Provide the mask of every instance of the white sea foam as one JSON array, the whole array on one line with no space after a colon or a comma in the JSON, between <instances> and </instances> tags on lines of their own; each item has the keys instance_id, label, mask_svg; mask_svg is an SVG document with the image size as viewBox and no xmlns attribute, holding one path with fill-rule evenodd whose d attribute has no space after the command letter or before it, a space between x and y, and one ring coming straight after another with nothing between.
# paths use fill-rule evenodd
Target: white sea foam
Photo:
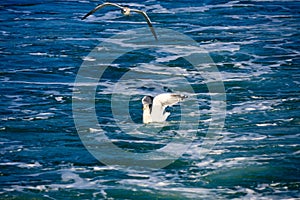
<instances>
[{"instance_id":1,"label":"white sea foam","mask_svg":"<svg viewBox=\"0 0 300 200\"><path fill-rule=\"evenodd\" d=\"M251 4L244 4L239 2L241 1L228 1L227 3L221 4L210 5L196 6L191 6L176 8L169 9L170 12L177 13L199 13L206 12L212 9L225 8L230 8L235 6L244 7L252 7L255 5Z\"/></svg>"},{"instance_id":2,"label":"white sea foam","mask_svg":"<svg viewBox=\"0 0 300 200\"><path fill-rule=\"evenodd\" d=\"M261 127L272 126L276 126L279 124L275 123L260 123L258 124L255 125Z\"/></svg>"},{"instance_id":3,"label":"white sea foam","mask_svg":"<svg viewBox=\"0 0 300 200\"><path fill-rule=\"evenodd\" d=\"M254 111L273 110L275 107L281 103L281 100L257 100L255 101L251 101L240 103L233 104L232 103L233 107L231 110L227 110L227 113L230 114L239 114Z\"/></svg>"},{"instance_id":4,"label":"white sea foam","mask_svg":"<svg viewBox=\"0 0 300 200\"><path fill-rule=\"evenodd\" d=\"M59 57L63 58L64 57L68 57L68 55L60 54L54 55L56 54L52 54L41 52L31 52L33 53L29 53L29 55L36 56L40 56L55 57Z\"/></svg>"},{"instance_id":5,"label":"white sea foam","mask_svg":"<svg viewBox=\"0 0 300 200\"><path fill-rule=\"evenodd\" d=\"M14 162L10 162L0 163L0 167L1 165L4 166L16 166L20 168L35 168L42 167L42 165L38 162L37 161L33 163Z\"/></svg>"},{"instance_id":6,"label":"white sea foam","mask_svg":"<svg viewBox=\"0 0 300 200\"><path fill-rule=\"evenodd\" d=\"M58 96L54 98L56 99L55 100L59 102L63 102L63 97L62 96Z\"/></svg>"}]
</instances>

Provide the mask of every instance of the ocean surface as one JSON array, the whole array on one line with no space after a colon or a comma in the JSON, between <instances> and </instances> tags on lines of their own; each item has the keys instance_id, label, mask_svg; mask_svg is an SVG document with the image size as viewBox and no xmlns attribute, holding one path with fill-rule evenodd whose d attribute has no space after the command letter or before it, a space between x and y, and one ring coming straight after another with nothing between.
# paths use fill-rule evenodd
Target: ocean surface
<instances>
[{"instance_id":1,"label":"ocean surface","mask_svg":"<svg viewBox=\"0 0 300 200\"><path fill-rule=\"evenodd\" d=\"M9 0L0 2L0 199L167 199L300 199L300 0L238 0L234 1L210 0L113 1L147 12L158 35L158 42L155 41L142 15L135 13L125 17L115 7L105 7L84 20L80 19L102 1L70 0ZM141 100L144 95L156 95L165 92L179 92L190 96L187 100L168 109L171 114L166 123L143 125ZM194 54L205 55L211 62L204 61L198 57L193 58L202 63L197 66L183 58ZM111 64L105 64L109 57L119 53L120 47L130 52L122 52ZM178 35L185 36L199 46L191 45L178 39ZM174 48L162 45L168 39L175 44ZM134 30L145 30L145 36L138 35ZM214 85L216 76L220 78L218 85ZM94 50L99 57L95 58L91 54ZM136 43L126 43L129 37ZM86 67L86 75L80 70ZM214 66L214 74L209 66ZM99 69L103 72L99 78ZM169 162L163 163L165 157ZM145 40L147 45L142 49Z\"/></svg>"}]
</instances>

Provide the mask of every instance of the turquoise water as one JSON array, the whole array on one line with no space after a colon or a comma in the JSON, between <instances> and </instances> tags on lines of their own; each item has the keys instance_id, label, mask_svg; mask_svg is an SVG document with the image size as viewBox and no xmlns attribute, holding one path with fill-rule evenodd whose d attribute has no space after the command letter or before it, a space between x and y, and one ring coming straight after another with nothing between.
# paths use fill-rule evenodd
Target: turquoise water
<instances>
[{"instance_id":1,"label":"turquoise water","mask_svg":"<svg viewBox=\"0 0 300 200\"><path fill-rule=\"evenodd\" d=\"M199 153L205 139L214 109L211 95L203 77L184 60L164 51L162 47L132 51L120 57L109 67L99 82L95 97L95 108L100 128L90 130L90 134L104 132L118 147L140 154L157 150L167 145L176 135L181 115L189 115L187 103L169 108L172 113L164 127L142 125L141 97L146 94L154 95L161 92L186 91L186 87L168 73L180 74L188 80L195 92L195 102L200 113L199 124L188 131L197 132L193 137L193 142L179 158L163 168L136 168L133 162L129 166L107 165L95 158L83 143L74 123L74 84L78 73L84 62L94 63L88 56L91 51L107 38L134 29L148 27L142 17L137 14L125 17L113 8L106 8L84 21L79 19L100 2L93 1L21 1L1 1L0 34L0 99L0 199L235 199L278 199L299 198L300 172L299 108L300 104L300 47L299 20L300 1L270 1L266 0L242 1L152 1L124 3L146 11L157 29L170 29L193 39L201 48L206 50L221 74L226 96L226 116L223 129L217 133L210 151L206 155ZM113 91L118 91L118 99L128 98L129 115L116 119L111 111ZM114 89L124 74L133 76L125 80ZM149 80L139 82L140 73ZM109 155L110 159L119 160L124 158ZM147 131L146 135L141 135L140 128ZM152 135L152 129L159 132ZM172 151L178 151L175 145ZM148 162L155 162L152 157ZM159 39L165 37L158 34Z\"/></svg>"}]
</instances>

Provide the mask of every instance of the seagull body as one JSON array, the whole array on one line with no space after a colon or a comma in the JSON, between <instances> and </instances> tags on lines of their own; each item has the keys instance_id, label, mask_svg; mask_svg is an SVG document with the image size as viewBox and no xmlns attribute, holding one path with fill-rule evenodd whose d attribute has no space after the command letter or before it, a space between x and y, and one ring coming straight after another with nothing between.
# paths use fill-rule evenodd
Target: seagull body
<instances>
[{"instance_id":1,"label":"seagull body","mask_svg":"<svg viewBox=\"0 0 300 200\"><path fill-rule=\"evenodd\" d=\"M169 112L165 112L165 108L169 106L172 106L188 97L184 95L183 95L167 93L163 93L156 96L157 97L146 96L142 99L143 109L143 123L148 124L146 123L157 122L164 122L170 114Z\"/></svg>"},{"instance_id":2,"label":"seagull body","mask_svg":"<svg viewBox=\"0 0 300 200\"><path fill-rule=\"evenodd\" d=\"M135 12L143 15L146 20L149 27L155 39L157 40L157 36L155 31L153 27L150 19L146 13L146 12L137 9L133 9L126 7L121 6L117 4L113 3L105 2L107 3L104 3L95 7L95 8L86 14L82 19L83 20L98 10L104 7L109 6L113 6L118 8L121 9L123 15L124 14L125 16L129 16L131 12Z\"/></svg>"}]
</instances>

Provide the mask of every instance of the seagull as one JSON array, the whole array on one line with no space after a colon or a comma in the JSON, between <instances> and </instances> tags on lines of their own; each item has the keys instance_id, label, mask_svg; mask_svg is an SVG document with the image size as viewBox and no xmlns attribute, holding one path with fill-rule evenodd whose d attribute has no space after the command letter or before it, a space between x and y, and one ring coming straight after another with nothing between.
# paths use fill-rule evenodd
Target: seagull
<instances>
[{"instance_id":1,"label":"seagull","mask_svg":"<svg viewBox=\"0 0 300 200\"><path fill-rule=\"evenodd\" d=\"M153 122L164 122L170 114L169 112L165 112L165 108L169 106L172 106L179 102L184 100L188 96L177 94L167 93L163 93L154 97L150 96L144 96L142 100L143 108L143 123L147 124Z\"/></svg>"},{"instance_id":2,"label":"seagull","mask_svg":"<svg viewBox=\"0 0 300 200\"><path fill-rule=\"evenodd\" d=\"M105 2L107 3L104 3L95 7L95 8L86 14L82 19L83 20L98 10L104 7L109 6L114 6L120 8L123 15L124 14L125 16L129 16L131 12L135 12L143 15L147 22L148 26L149 26L152 33L156 41L158 40L157 37L156 33L153 27L150 19L146 13L146 12L137 9L133 9L126 7L120 6L120 5L113 3Z\"/></svg>"}]
</instances>

